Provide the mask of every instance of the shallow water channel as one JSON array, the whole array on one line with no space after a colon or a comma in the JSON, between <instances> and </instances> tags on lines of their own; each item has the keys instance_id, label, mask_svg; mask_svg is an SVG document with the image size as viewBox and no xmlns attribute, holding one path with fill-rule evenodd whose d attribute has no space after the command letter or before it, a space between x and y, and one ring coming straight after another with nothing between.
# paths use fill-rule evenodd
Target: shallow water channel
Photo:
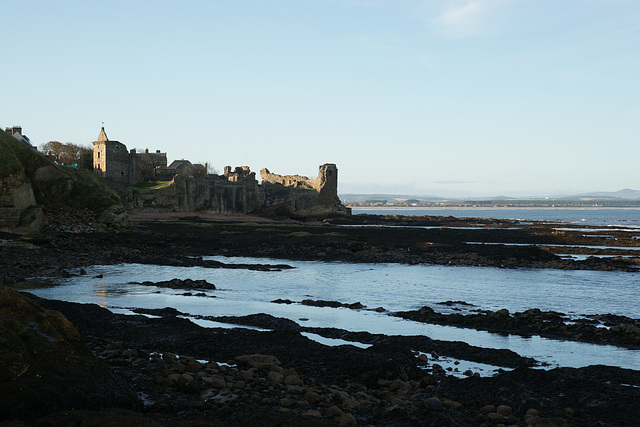
<instances>
[{"instance_id":1,"label":"shallow water channel","mask_svg":"<svg viewBox=\"0 0 640 427\"><path fill-rule=\"evenodd\" d=\"M470 309L507 309L512 312L535 308L562 312L573 316L610 313L638 318L637 294L640 289L640 277L637 273L524 269L502 269L486 267L455 267L424 265L328 263L324 262L230 257L204 257L227 263L259 264L288 264L295 269L276 271L126 264L111 266L95 266L88 268L86 275L55 280L63 285L28 290L44 298L99 304L115 312L130 313L131 308L156 308L173 307L189 315L218 316L238 316L261 313L287 318L309 327L329 327L391 335L424 335L437 340L463 341L475 346L510 349L521 355L555 366L577 367L600 364L640 370L640 351L607 346L546 339L536 336L527 338L511 335L507 336L469 329L424 324L393 317L373 310L379 306L389 311L412 310L427 305L440 312L450 312L452 308L438 304L447 300L462 301L472 305ZM174 278L204 279L216 285L217 290L203 291L207 296L183 296L185 291L130 284L134 282L170 280ZM359 310L344 308L312 307L299 304L277 304L270 301L281 298L299 302L305 299L338 301L345 303L361 302L367 308ZM202 326L226 326L198 320Z\"/></svg>"}]
</instances>

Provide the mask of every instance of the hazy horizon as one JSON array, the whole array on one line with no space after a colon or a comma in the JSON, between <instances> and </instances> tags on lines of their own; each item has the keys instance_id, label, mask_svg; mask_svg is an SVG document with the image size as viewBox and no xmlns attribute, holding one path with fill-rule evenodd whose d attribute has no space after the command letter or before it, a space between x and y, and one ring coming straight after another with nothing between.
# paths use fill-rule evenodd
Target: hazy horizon
<instances>
[{"instance_id":1,"label":"hazy horizon","mask_svg":"<svg viewBox=\"0 0 640 427\"><path fill-rule=\"evenodd\" d=\"M629 187L621 188L613 191L587 190L544 192L536 194L528 193L524 191L518 191L502 194L496 194L474 193L461 190L457 193L453 192L448 193L408 188L400 186L373 186L368 188L365 186L353 186L341 183L338 189L339 195L359 194L360 195L378 195L409 196L448 199L481 198L485 199L502 198L500 197L511 198L535 199L552 198L573 197L587 195L592 195L600 193L614 193L625 190L638 191L640 199L640 191Z\"/></svg>"}]
</instances>

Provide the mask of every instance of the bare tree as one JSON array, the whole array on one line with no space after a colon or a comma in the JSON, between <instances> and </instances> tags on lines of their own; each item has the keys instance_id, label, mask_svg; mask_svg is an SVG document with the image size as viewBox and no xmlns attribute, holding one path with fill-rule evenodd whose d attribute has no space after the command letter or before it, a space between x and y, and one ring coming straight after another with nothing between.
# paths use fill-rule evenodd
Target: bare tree
<instances>
[{"instance_id":1,"label":"bare tree","mask_svg":"<svg viewBox=\"0 0 640 427\"><path fill-rule=\"evenodd\" d=\"M50 141L41 145L41 151L55 161L56 163L69 165L74 164L87 169L92 169L93 159L93 152L90 147L71 143L62 143L58 141Z\"/></svg>"}]
</instances>

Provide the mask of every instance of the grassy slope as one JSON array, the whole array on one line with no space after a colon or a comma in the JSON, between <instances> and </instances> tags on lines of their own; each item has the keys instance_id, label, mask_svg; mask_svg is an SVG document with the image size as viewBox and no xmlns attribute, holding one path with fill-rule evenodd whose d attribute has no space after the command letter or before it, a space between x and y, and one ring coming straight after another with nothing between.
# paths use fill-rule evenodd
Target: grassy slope
<instances>
[{"instance_id":1,"label":"grassy slope","mask_svg":"<svg viewBox=\"0 0 640 427\"><path fill-rule=\"evenodd\" d=\"M100 179L91 171L56 165L57 169L65 174L67 178L41 183L33 181L36 170L41 167L52 165L51 161L35 150L31 149L0 129L0 179L15 173L24 172L26 176L31 182L37 202L45 209L68 208L88 209L97 213L110 206L119 204L119 197L104 185Z\"/></svg>"},{"instance_id":2,"label":"grassy slope","mask_svg":"<svg viewBox=\"0 0 640 427\"><path fill-rule=\"evenodd\" d=\"M45 210L64 208L69 208L88 209L97 213L110 206L119 204L119 197L111 190L105 186L93 172L83 169L75 169L70 167L57 165L56 168L64 173L68 178L54 181L42 182L32 182L36 198L42 205ZM71 181L71 185L67 184Z\"/></svg>"},{"instance_id":3,"label":"grassy slope","mask_svg":"<svg viewBox=\"0 0 640 427\"><path fill-rule=\"evenodd\" d=\"M10 135L0 129L0 179L12 174L24 171L27 176L33 175L38 168L51 163L39 153L20 142Z\"/></svg>"}]
</instances>

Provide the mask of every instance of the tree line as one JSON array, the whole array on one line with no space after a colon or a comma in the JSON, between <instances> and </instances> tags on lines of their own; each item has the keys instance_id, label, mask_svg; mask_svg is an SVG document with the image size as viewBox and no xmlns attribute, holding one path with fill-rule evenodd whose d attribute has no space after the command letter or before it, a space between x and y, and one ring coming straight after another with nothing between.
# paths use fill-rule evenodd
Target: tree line
<instances>
[{"instance_id":1,"label":"tree line","mask_svg":"<svg viewBox=\"0 0 640 427\"><path fill-rule=\"evenodd\" d=\"M93 151L92 147L84 145L80 145L72 143L62 143L58 141L50 141L41 145L40 149L42 153L54 161L59 164L74 165L87 169L93 169Z\"/></svg>"}]
</instances>

